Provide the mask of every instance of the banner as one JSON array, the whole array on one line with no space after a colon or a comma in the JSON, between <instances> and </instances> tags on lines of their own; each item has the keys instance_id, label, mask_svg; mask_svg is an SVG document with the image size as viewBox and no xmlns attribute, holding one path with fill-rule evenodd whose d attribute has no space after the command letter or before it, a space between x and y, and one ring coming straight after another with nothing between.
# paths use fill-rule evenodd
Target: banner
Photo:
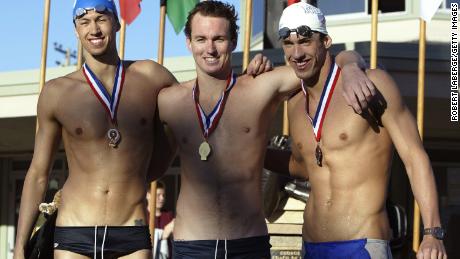
<instances>
[{"instance_id":1,"label":"banner","mask_svg":"<svg viewBox=\"0 0 460 259\"><path fill-rule=\"evenodd\" d=\"M442 0L420 0L420 16L424 21L429 22L432 18L438 9L440 5L442 2Z\"/></svg>"},{"instance_id":2,"label":"banner","mask_svg":"<svg viewBox=\"0 0 460 259\"><path fill-rule=\"evenodd\" d=\"M132 23L139 14L141 10L140 4L141 0L121 0L119 1L120 7L120 14L122 18L128 25Z\"/></svg>"}]
</instances>

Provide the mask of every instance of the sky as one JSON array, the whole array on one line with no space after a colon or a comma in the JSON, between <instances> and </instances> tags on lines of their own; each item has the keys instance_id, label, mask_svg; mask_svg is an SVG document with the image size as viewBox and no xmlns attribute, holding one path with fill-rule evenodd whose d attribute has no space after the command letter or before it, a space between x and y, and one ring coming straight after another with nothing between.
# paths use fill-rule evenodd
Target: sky
<instances>
[{"instance_id":1,"label":"sky","mask_svg":"<svg viewBox=\"0 0 460 259\"><path fill-rule=\"evenodd\" d=\"M44 9L44 0L36 0L16 1L6 0L2 2L3 10L0 16L0 30L3 34L0 38L0 72L7 71L35 69L40 68L41 49ZM142 0L141 5L142 11L133 23L127 27L126 32L125 59L157 59L159 22L159 0ZM64 62L66 56L54 50L54 42L58 42L65 49L77 50L77 42L74 31L74 26L72 20L72 8L74 0L51 0L49 31L47 63L48 68L57 66L56 61ZM190 55L185 45L185 37L183 33L176 35L170 22L166 18L165 39L165 57L182 56ZM240 0L224 0L236 6L236 10L240 11ZM238 46L239 51L242 46Z\"/></svg>"}]
</instances>

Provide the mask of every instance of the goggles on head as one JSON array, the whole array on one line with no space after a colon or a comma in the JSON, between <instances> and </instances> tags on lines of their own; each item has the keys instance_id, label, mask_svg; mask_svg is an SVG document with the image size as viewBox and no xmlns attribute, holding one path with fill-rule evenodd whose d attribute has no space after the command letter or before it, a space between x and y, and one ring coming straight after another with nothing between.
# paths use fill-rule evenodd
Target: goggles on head
<instances>
[{"instance_id":1,"label":"goggles on head","mask_svg":"<svg viewBox=\"0 0 460 259\"><path fill-rule=\"evenodd\" d=\"M75 15L74 20L80 18L86 14L89 13L87 12L93 10L96 12L101 13L105 13L109 12L115 15L112 10L104 5L96 5L96 6L88 8L79 8L75 10Z\"/></svg>"},{"instance_id":2,"label":"goggles on head","mask_svg":"<svg viewBox=\"0 0 460 259\"><path fill-rule=\"evenodd\" d=\"M318 31L311 30L311 29L309 26L303 25L293 29L291 29L287 27L282 27L284 28L279 29L278 33L279 35L279 39L285 39L289 37L291 33L295 32L297 35L298 36L302 36L306 38L310 38L313 34L313 33Z\"/></svg>"}]
</instances>

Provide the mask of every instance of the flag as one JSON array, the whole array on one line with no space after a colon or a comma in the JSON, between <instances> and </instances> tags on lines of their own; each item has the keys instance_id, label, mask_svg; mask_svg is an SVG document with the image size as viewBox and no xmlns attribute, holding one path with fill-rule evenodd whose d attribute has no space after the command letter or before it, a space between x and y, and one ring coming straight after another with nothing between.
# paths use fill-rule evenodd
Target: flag
<instances>
[{"instance_id":1,"label":"flag","mask_svg":"<svg viewBox=\"0 0 460 259\"><path fill-rule=\"evenodd\" d=\"M288 0L287 3L288 6L295 3L300 2L300 0Z\"/></svg>"},{"instance_id":2,"label":"flag","mask_svg":"<svg viewBox=\"0 0 460 259\"><path fill-rule=\"evenodd\" d=\"M128 25L131 24L134 20L139 14L141 10L140 5L141 0L121 0L119 1L120 7L120 14L122 18Z\"/></svg>"},{"instance_id":3,"label":"flag","mask_svg":"<svg viewBox=\"0 0 460 259\"><path fill-rule=\"evenodd\" d=\"M194 8L195 6L199 1L200 0L167 0L166 7L166 12L169 19L175 30L176 34L179 34L180 32L183 28L186 22L187 17L190 10Z\"/></svg>"},{"instance_id":4,"label":"flag","mask_svg":"<svg viewBox=\"0 0 460 259\"><path fill-rule=\"evenodd\" d=\"M420 0L420 16L424 21L429 22L432 18L438 9L442 1L443 0Z\"/></svg>"}]
</instances>

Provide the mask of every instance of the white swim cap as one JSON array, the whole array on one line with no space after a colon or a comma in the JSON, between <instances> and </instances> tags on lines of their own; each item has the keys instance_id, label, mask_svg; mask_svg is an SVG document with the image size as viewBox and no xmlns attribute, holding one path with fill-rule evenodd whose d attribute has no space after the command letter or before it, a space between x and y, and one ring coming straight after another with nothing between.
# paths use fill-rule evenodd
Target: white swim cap
<instances>
[{"instance_id":1,"label":"white swim cap","mask_svg":"<svg viewBox=\"0 0 460 259\"><path fill-rule=\"evenodd\" d=\"M315 31L320 32L327 35L328 33L326 29L326 21L324 15L321 10L311 5L304 2L299 2L289 6L284 9L279 22L279 30L286 27L293 30L301 26L308 26L311 30Z\"/></svg>"}]
</instances>

